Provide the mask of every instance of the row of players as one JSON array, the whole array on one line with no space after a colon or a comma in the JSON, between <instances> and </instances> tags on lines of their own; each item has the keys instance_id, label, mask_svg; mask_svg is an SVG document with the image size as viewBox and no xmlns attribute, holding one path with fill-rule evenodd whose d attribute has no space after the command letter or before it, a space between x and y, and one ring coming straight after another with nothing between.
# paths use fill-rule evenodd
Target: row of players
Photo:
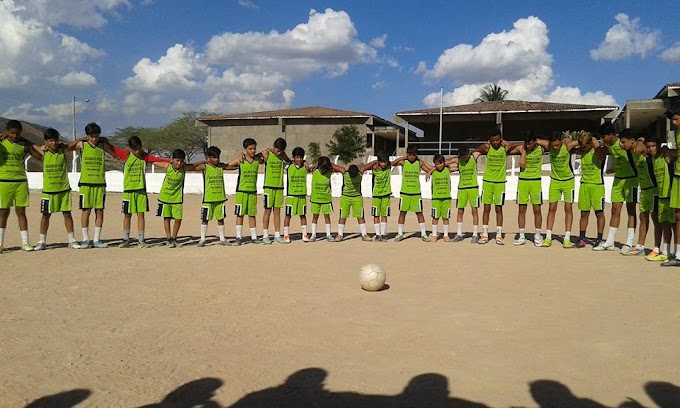
<instances>
[{"instance_id":1,"label":"row of players","mask_svg":"<svg viewBox=\"0 0 680 408\"><path fill-rule=\"evenodd\" d=\"M208 147L205 161L187 164L183 150L174 151L171 159L158 158L143 151L141 141L134 137L129 140L129 150L120 149L101 137L101 128L93 122L85 127L86 137L66 145L59 142L59 134L53 128L45 132L45 144L37 147L21 137L21 123L9 121L0 145L0 249L10 206L16 207L24 250L32 250L28 238L25 208L28 204L28 189L23 159L28 153L44 162L44 186L41 204L41 237L36 249L45 249L50 213L63 212L71 248L104 247L101 237L105 196L104 152L125 162L123 203L124 223L123 246L130 246L130 227L132 214L137 214L139 246L144 246L144 214L148 209L145 176L147 162L167 170L159 198L158 215L163 217L169 246L173 247L181 224L184 177L186 171L198 170L204 173L204 190L200 247L205 245L208 221L217 219L220 242L226 244L224 225L226 196L222 171L239 170L235 207L236 223L236 245L241 244L243 220L248 215L252 242L271 243L267 228L272 214L275 228L274 242L289 243L290 218L300 216L303 241L315 241L318 216L324 214L327 237L331 239L330 215L333 211L330 190L331 172L341 172L344 178L337 241L343 240L345 220L351 216L357 218L363 240L371 240L366 231L361 192L362 173L371 170L373 177L373 195L371 213L374 218L375 241L385 241L387 218L390 212L390 166L403 166L397 242L403 240L405 216L409 212L416 213L423 241L438 240L438 223L442 220L444 241L450 241L448 231L451 203L450 171L458 171L460 175L457 197L457 232L453 238L454 243L463 240L462 224L465 208L470 206L473 218L472 242L483 244L489 241L488 225L492 204L495 210L497 227L496 244L503 245L503 206L505 198L506 155L520 154L520 170L517 201L519 205L519 233L514 245L524 245L527 205L532 204L535 225L534 242L536 246L550 246L558 201L564 201L565 219L564 248L571 248L572 205L575 188L571 154L581 154L580 219L576 247L586 247L586 232L590 211L594 211L597 222L597 236L593 250L612 250L624 202L628 217L627 239L620 252L625 255L642 255L651 217L655 227L654 247L647 259L673 264L680 262L669 258L669 245L675 221L675 208L680 207L680 196L673 201L673 175L680 177L680 172L671 170L674 152L649 139L635 138L626 130L617 135L611 125L602 125L600 141L585 131L577 141L556 137L542 141L529 132L523 143L506 143L496 127L489 134L489 141L471 152L464 147L456 157L435 156L433 166L421 162L412 146L404 156L390 163L385 155L366 165L346 168L332 164L326 156L310 167L304 160L304 149L293 149L293 161L286 156L286 141L278 138L272 147L258 153L254 139L244 140L244 152L226 164L220 161L220 149ZM69 188L64 151L79 150L81 156L80 201L83 242L79 244L74 238ZM608 239L603 241L604 221L603 162L608 153L613 159L615 177L612 192L612 209ZM541 190L541 167L545 151L550 155L551 177L546 236L542 237ZM263 238L258 240L256 232L256 182L260 163L265 163ZM421 170L432 180L432 233L428 236L425 227L420 185ZM482 187L482 231L479 235L477 164L478 155L487 155ZM312 212L312 235L308 237L306 229L307 172L312 172L311 208ZM283 236L280 235L280 209L284 207L283 187L285 172L288 185ZM637 188L640 192L640 223L638 244L634 246ZM95 235L92 245L87 237L91 209L95 211ZM674 126L680 126L679 113L668 113Z\"/></svg>"}]
</instances>

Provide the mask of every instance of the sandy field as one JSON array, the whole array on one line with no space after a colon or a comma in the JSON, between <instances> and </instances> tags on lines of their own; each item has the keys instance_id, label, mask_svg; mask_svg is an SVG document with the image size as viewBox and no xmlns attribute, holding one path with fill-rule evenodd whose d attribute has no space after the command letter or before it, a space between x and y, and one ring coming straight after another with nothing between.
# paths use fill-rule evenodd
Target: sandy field
<instances>
[{"instance_id":1,"label":"sandy field","mask_svg":"<svg viewBox=\"0 0 680 408\"><path fill-rule=\"evenodd\" d=\"M198 248L200 196L186 196L181 248L172 249L161 246L162 221L154 216L156 198L152 196L146 231L153 248L69 250L62 246L33 254L15 250L0 256L0 407L369 407L680 407L680 269L665 269L643 259L586 250L511 246L516 227L517 206L512 202L506 205L507 246L423 242L418 238L396 243L363 242L355 238L339 243L324 242ZM374 293L362 291L357 283L359 266L375 262L386 269L388 289ZM121 234L120 195L110 194L103 238L116 245ZM30 227L32 244L38 239L39 193L31 192ZM60 215L54 215L49 240L63 245L66 237ZM16 247L20 240L13 213L8 228L6 246ZM232 205L228 206L227 235L234 236ZM407 231L418 229L413 215L408 215ZM387 230L396 233L396 216L392 216ZM75 211L76 235L80 240L79 211ZM358 232L356 221L348 220L348 232ZM563 231L560 209L555 231ZM208 233L217 233L214 221Z\"/></svg>"}]
</instances>

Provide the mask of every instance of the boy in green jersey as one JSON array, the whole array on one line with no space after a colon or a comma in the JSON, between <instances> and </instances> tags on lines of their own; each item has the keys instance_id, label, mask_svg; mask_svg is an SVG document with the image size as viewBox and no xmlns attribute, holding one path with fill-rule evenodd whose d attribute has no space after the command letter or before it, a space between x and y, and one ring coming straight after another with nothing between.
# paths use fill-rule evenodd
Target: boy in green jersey
<instances>
[{"instance_id":1,"label":"boy in green jersey","mask_svg":"<svg viewBox=\"0 0 680 408\"><path fill-rule=\"evenodd\" d=\"M649 228L650 215L658 203L659 192L656 177L654 171L654 157L657 156L657 147L656 142L653 138L640 136L637 141L637 144L634 150L634 158L636 162L640 192L638 240L638 244L630 248L627 254L622 252L622 254L631 256L644 255L646 238ZM657 222L652 214L652 221L656 228Z\"/></svg>"},{"instance_id":2,"label":"boy in green jersey","mask_svg":"<svg viewBox=\"0 0 680 408\"><path fill-rule=\"evenodd\" d=\"M426 242L429 241L425 228L420 183L420 175L421 169L428 173L431 169L427 164L423 163L418 159L416 146L409 146L407 149L407 155L394 160L391 164L393 166L402 166L402 181L400 195L400 213L398 219L398 233L395 238L395 242L399 242L403 240L405 217L408 212L415 212L419 225L421 239Z\"/></svg>"},{"instance_id":3,"label":"boy in green jersey","mask_svg":"<svg viewBox=\"0 0 680 408\"><path fill-rule=\"evenodd\" d=\"M559 201L563 200L564 204L565 220L565 232L563 242L563 248L568 249L574 248L571 239L571 228L573 224L573 204L575 192L575 185L573 168L572 163L572 151L578 147L578 141L573 141L567 138L563 139L560 133L557 132L552 134L549 140L538 140L537 142L541 147L549 152L551 172L551 176L549 191L549 210L547 218L546 235L541 247L550 247L552 243L552 231Z\"/></svg>"},{"instance_id":4,"label":"boy in green jersey","mask_svg":"<svg viewBox=\"0 0 680 408\"><path fill-rule=\"evenodd\" d=\"M493 127L489 133L489 142L481 145L475 150L479 153L486 156L486 160L483 179L482 194L482 202L484 206L482 221L483 225L483 231L478 243L485 244L489 241L488 229L491 207L493 203L496 216L497 231L496 236L496 244L500 245L504 245L504 239L502 230L503 224L503 207L505 199L505 193L506 173L507 169L506 160L508 154L517 154L516 150L521 143L514 143L512 144L504 142L502 134L499 128Z\"/></svg>"},{"instance_id":5,"label":"boy in green jersey","mask_svg":"<svg viewBox=\"0 0 680 408\"><path fill-rule=\"evenodd\" d=\"M526 133L524 144L519 146L520 159L519 164L520 169L518 181L517 203L519 206L518 219L519 237L513 241L514 245L526 245L525 229L526 223L526 215L529 202L532 206L535 227L534 240L534 246L541 246L543 243L541 234L542 220L542 182L541 180L544 148L537 143L537 138L533 130Z\"/></svg>"},{"instance_id":6,"label":"boy in green jersey","mask_svg":"<svg viewBox=\"0 0 680 408\"><path fill-rule=\"evenodd\" d=\"M677 258L680 256L680 161L677 156L677 151L680 145L680 110L672 110L667 113L667 116L675 130L675 141L676 158L674 166L672 185L670 195L670 206L674 209L675 215L675 222L674 231L676 251L675 252L675 257L663 263L662 266L680 266L680 259Z\"/></svg>"},{"instance_id":7,"label":"boy in green jersey","mask_svg":"<svg viewBox=\"0 0 680 408\"><path fill-rule=\"evenodd\" d=\"M388 154L384 153L379 153L372 167L372 189L371 212L373 219L375 233L374 240L377 242L387 242L386 232L387 224L387 218L390 214L391 186L391 168Z\"/></svg>"},{"instance_id":8,"label":"boy in green jersey","mask_svg":"<svg viewBox=\"0 0 680 408\"><path fill-rule=\"evenodd\" d=\"M330 242L334 241L331 235L331 221L330 216L333 212L331 188L331 178L332 172L336 169L327 156L321 156L318 160L317 164L311 168L312 174L311 208L312 214L312 233L310 238L310 242L317 241L317 223L320 214L323 214L326 228L326 239Z\"/></svg>"},{"instance_id":9,"label":"boy in green jersey","mask_svg":"<svg viewBox=\"0 0 680 408\"><path fill-rule=\"evenodd\" d=\"M479 220L478 208L480 203L477 162L480 152L471 152L468 146L464 145L459 148L456 162L454 166L454 171L459 171L459 179L456 196L457 218L457 232L452 241L455 242L460 242L464 240L464 236L462 231L465 209L469 204L473 219L473 229L471 241L472 244L478 244L479 240L478 232Z\"/></svg>"},{"instance_id":10,"label":"boy in green jersey","mask_svg":"<svg viewBox=\"0 0 680 408\"><path fill-rule=\"evenodd\" d=\"M274 241L282 244L286 242L280 235L281 217L281 209L283 206L283 196L284 190L283 185L285 166L290 161L285 152L288 143L282 138L277 138L274 143L272 148L265 149L262 153L262 160L265 166L264 177L264 189L263 200L264 204L263 225L263 233L262 242L265 244L271 244L268 230L270 217L273 211L274 217L274 226L275 230Z\"/></svg>"},{"instance_id":11,"label":"boy in green jersey","mask_svg":"<svg viewBox=\"0 0 680 408\"><path fill-rule=\"evenodd\" d=\"M449 231L448 232L451 206L451 170L456 167L452 164L447 164L444 156L440 154L436 154L433 159L434 165L426 175L426 180L431 180L432 197L431 202L432 230L430 237L430 242L437 242L438 238L438 227L439 219L442 219L443 229L443 242L450 242Z\"/></svg>"},{"instance_id":12,"label":"boy in green jersey","mask_svg":"<svg viewBox=\"0 0 680 408\"><path fill-rule=\"evenodd\" d=\"M229 162L229 166L238 167L238 179L236 189L235 205L236 225L236 236L233 245L241 245L242 241L242 232L244 217L248 215L251 239L251 243L258 244L264 243L262 240L258 240L256 227L257 189L257 181L259 166L262 159L262 154L256 153L257 145L256 141L251 138L246 138L243 142L244 152Z\"/></svg>"},{"instance_id":13,"label":"boy in green jersey","mask_svg":"<svg viewBox=\"0 0 680 408\"><path fill-rule=\"evenodd\" d=\"M101 128L97 123L91 122L84 127L86 136L73 142L69 143L69 149L73 148L78 151L81 159L79 186L79 207L81 211L81 225L82 237L81 248L86 249L91 247L98 248L105 248L109 246L101 240L101 236L104 219L104 213L106 193L105 162L105 152L117 159L117 157L112 145L106 139L101 137ZM90 215L93 209L95 213L95 226L93 243L89 239L89 223Z\"/></svg>"},{"instance_id":14,"label":"boy in green jersey","mask_svg":"<svg viewBox=\"0 0 680 408\"><path fill-rule=\"evenodd\" d=\"M305 152L301 147L297 147L292 150L293 162L286 168L287 178L287 195L285 201L284 236L283 238L285 243L291 243L289 231L290 231L290 222L292 217L299 216L301 225L302 239L303 242L309 242L309 238L307 234L306 204L307 198L307 176L309 171L307 164L304 160Z\"/></svg>"},{"instance_id":15,"label":"boy in green jersey","mask_svg":"<svg viewBox=\"0 0 680 408\"><path fill-rule=\"evenodd\" d=\"M28 229L28 222L26 214L26 208L29 204L28 182L24 159L29 154L40 161L41 156L36 147L30 142L21 137L22 127L21 122L14 120L7 121L6 131L0 135L0 253L5 252L3 244L6 227L11 207L15 208L19 226L22 243L22 250L31 252L34 248L29 244Z\"/></svg>"},{"instance_id":16,"label":"boy in green jersey","mask_svg":"<svg viewBox=\"0 0 680 408\"><path fill-rule=\"evenodd\" d=\"M374 166L373 162L366 164L360 168L355 165L351 165L347 168L335 166L336 171L342 174L343 178L342 194L340 200L340 216L338 226L338 232L335 238L335 242L339 242L343 240L345 226L347 218L351 215L358 220L362 241L371 241L371 238L367 234L364 215L363 202L361 187L364 172L370 169Z\"/></svg>"},{"instance_id":17,"label":"boy in green jersey","mask_svg":"<svg viewBox=\"0 0 680 408\"><path fill-rule=\"evenodd\" d=\"M625 202L628 219L627 226L628 226L626 243L621 247L621 253L625 254L630 251L635 237L636 217L636 206L638 190L638 176L633 151L636 141L632 136L629 129L624 129L618 136L611 124L603 124L600 129L603 139L603 144L608 148L610 156L613 161L614 173L615 177L612 186L611 199L612 203L610 225L607 240L592 249L596 251L614 250L615 236L619 226L622 207Z\"/></svg>"},{"instance_id":18,"label":"boy in green jersey","mask_svg":"<svg viewBox=\"0 0 680 408\"><path fill-rule=\"evenodd\" d=\"M202 163L186 164L186 153L180 149L173 150L170 163L161 162L157 164L158 167L165 168L166 174L163 180L158 200L158 207L156 215L163 218L165 231L167 240L166 246L173 248L179 246L177 239L183 216L183 194L186 171L191 171L196 170L197 165ZM174 218L174 228L170 223Z\"/></svg>"},{"instance_id":19,"label":"boy in green jersey","mask_svg":"<svg viewBox=\"0 0 680 408\"><path fill-rule=\"evenodd\" d=\"M130 247L130 232L132 215L137 214L138 244L138 248L147 248L148 245L145 240L145 213L149 211L148 198L146 188L146 164L148 163L164 169L170 161L169 159L160 158L145 152L140 137L134 136L128 139L128 151L114 147L115 154L124 162L123 189L123 194L121 211L124 215L123 222L123 239L119 246L121 248L126 248Z\"/></svg>"},{"instance_id":20,"label":"boy in green jersey","mask_svg":"<svg viewBox=\"0 0 680 408\"><path fill-rule=\"evenodd\" d=\"M68 236L69 248L77 249L81 248L74 236L74 225L71 211L72 207L71 200L71 189L67 173L65 152L69 150L67 145L60 143L60 136L57 130L50 128L44 132L45 144L39 148L43 161L43 192L41 202L41 211L40 238L34 250L43 250L47 248L46 236L49 226L51 214L61 212L64 218L64 222Z\"/></svg>"},{"instance_id":21,"label":"boy in green jersey","mask_svg":"<svg viewBox=\"0 0 680 408\"><path fill-rule=\"evenodd\" d=\"M649 261L667 261L669 258L669 246L671 241L673 225L675 222L675 215L673 210L670 206L670 195L673 170L671 153L667 146L655 149L657 153L653 158L653 163L654 173L657 184L658 194L657 199L651 213L654 226L654 247L650 253L645 257Z\"/></svg>"},{"instance_id":22,"label":"boy in green jersey","mask_svg":"<svg viewBox=\"0 0 680 408\"><path fill-rule=\"evenodd\" d=\"M578 138L579 147L578 152L581 156L580 169L581 174L579 192L578 207L580 211L579 230L579 238L576 244L576 248L584 248L587 244L586 232L589 220L590 211L593 210L596 218L597 238L593 246L594 247L601 244L605 225L605 217L604 213L605 199L605 191L603 175L603 168L608 151L605 146L600 146L599 141L588 132L582 132Z\"/></svg>"},{"instance_id":23,"label":"boy in green jersey","mask_svg":"<svg viewBox=\"0 0 680 408\"><path fill-rule=\"evenodd\" d=\"M208 224L213 218L217 220L219 241L220 245L228 245L225 235L225 231L224 220L226 216L225 205L227 198L226 194L223 174L224 170L235 170L237 167L220 162L221 149L211 145L205 152L206 162L195 165L195 170L202 171L203 175L203 194L201 210L201 235L197 247L205 247L206 243Z\"/></svg>"}]
</instances>

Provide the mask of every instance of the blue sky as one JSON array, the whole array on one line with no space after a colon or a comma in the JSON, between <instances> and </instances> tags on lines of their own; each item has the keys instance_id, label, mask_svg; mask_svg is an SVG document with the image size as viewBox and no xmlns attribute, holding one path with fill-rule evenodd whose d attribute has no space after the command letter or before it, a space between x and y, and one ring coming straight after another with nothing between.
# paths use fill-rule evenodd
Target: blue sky
<instances>
[{"instance_id":1,"label":"blue sky","mask_svg":"<svg viewBox=\"0 0 680 408\"><path fill-rule=\"evenodd\" d=\"M650 98L666 83L680 81L680 4L675 0L647 2L635 1L507 2L480 0L474 2L434 1L423 3L400 1L369 1L290 2L255 0L191 1L167 0L0 0L0 115L53 126L70 136L72 95L87 103L77 103L79 134L87 121L98 121L108 135L125 126L160 126L186 111L195 110L229 113L318 105L373 113L390 120L397 111L439 106L439 87L444 87L444 105L471 103L485 83L498 82L513 99L624 105L626 100Z\"/></svg>"}]
</instances>

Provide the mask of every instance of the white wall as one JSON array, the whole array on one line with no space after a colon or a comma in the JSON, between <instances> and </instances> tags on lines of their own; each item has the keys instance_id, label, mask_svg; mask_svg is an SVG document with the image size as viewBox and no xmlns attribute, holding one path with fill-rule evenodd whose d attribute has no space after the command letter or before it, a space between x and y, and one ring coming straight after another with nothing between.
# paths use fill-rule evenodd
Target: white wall
<instances>
[{"instance_id":1,"label":"white wall","mask_svg":"<svg viewBox=\"0 0 680 408\"><path fill-rule=\"evenodd\" d=\"M187 173L185 183L185 194L202 194L203 186L202 174L198 173ZM106 171L107 191L114 192L123 192L123 173L119 171ZM165 173L147 174L147 191L151 193L159 193ZM508 200L516 200L518 176L508 176L506 186L506 196ZM29 188L38 190L42 189L43 177L43 172L28 172ZM235 195L237 177L236 173L226 173L224 177L227 194ZM372 183L372 174L368 171L364 176L362 182L362 193L364 197L371 197ZM331 178L332 191L333 197L340 197L342 184L342 176L334 173ZM394 197L398 197L401 184L401 175L392 175L391 183ZM427 199L431 199L431 188L430 183L425 181L425 176L421 175L422 196ZM605 186L605 200L610 203L611 190L614 177L604 176ZM79 173L69 173L70 186L74 191L78 191L78 185ZM547 199L550 180L549 176L542 176L542 183L543 196ZM459 177L456 173L451 176L452 186L452 197L455 197ZM263 178L262 173L258 177L258 193L262 194ZM580 176L576 176L576 200L578 197L578 189ZM311 175L308 175L308 191L311 191ZM478 179L481 191L482 176L478 175Z\"/></svg>"}]
</instances>

